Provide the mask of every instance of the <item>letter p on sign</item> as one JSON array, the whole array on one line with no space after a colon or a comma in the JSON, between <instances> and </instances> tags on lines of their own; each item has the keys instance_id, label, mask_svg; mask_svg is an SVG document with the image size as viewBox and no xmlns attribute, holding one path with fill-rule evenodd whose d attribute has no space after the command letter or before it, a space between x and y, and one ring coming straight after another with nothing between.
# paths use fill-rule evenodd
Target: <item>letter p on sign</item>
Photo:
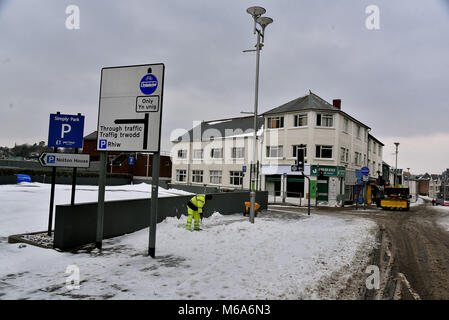
<instances>
[{"instance_id":1,"label":"letter p on sign","mask_svg":"<svg viewBox=\"0 0 449 320\"><path fill-rule=\"evenodd\" d=\"M61 135L61 139L62 137L63 139L65 134L70 132L71 130L71 125L67 124L63 124L62 126Z\"/></svg>"}]
</instances>

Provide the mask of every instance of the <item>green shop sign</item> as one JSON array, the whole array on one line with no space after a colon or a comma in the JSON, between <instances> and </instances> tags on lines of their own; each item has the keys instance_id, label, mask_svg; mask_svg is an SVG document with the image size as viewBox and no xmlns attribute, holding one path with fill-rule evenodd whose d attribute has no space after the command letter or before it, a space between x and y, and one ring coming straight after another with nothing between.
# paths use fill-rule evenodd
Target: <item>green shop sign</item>
<instances>
[{"instance_id":1,"label":"green shop sign","mask_svg":"<svg viewBox=\"0 0 449 320\"><path fill-rule=\"evenodd\" d=\"M345 177L345 167L329 166L320 166L312 165L311 168L311 176L315 176L319 175L319 172L322 171L324 176L332 176Z\"/></svg>"}]
</instances>

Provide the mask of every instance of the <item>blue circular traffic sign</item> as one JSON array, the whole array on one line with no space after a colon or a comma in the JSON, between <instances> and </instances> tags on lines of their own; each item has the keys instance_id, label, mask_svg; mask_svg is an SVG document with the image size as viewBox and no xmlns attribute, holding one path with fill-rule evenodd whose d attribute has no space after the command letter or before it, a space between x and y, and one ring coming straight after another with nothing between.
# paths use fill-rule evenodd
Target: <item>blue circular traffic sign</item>
<instances>
[{"instance_id":1,"label":"blue circular traffic sign","mask_svg":"<svg viewBox=\"0 0 449 320\"><path fill-rule=\"evenodd\" d=\"M371 170L367 167L362 167L361 169L361 173L364 175L368 175L370 171Z\"/></svg>"},{"instance_id":2,"label":"blue circular traffic sign","mask_svg":"<svg viewBox=\"0 0 449 320\"><path fill-rule=\"evenodd\" d=\"M158 83L157 77L152 74L147 74L141 79L140 84L140 89L143 94L148 95L154 93L154 91L157 89Z\"/></svg>"}]
</instances>

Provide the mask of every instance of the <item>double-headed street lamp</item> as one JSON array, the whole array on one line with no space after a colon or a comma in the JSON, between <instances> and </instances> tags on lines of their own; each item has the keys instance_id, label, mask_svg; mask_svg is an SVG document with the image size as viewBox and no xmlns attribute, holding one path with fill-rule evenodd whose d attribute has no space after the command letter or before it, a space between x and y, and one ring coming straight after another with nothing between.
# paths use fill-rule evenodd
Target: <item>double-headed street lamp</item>
<instances>
[{"instance_id":1,"label":"double-headed street lamp","mask_svg":"<svg viewBox=\"0 0 449 320\"><path fill-rule=\"evenodd\" d=\"M253 174L251 175L252 179L251 183L250 200L250 209L249 222L254 223L255 212L256 190L256 172L255 168L257 161L257 123L258 101L259 74L259 70L260 50L262 49L264 40L264 35L266 26L273 22L273 19L266 17L261 17L266 11L263 7L254 6L247 9L247 12L253 17L254 23L254 34L258 33L257 34L257 39L256 50L246 50L243 52L256 51L256 67L255 90L254 117L254 135L253 158L250 168L251 168ZM257 29L258 24L262 29Z\"/></svg>"}]
</instances>

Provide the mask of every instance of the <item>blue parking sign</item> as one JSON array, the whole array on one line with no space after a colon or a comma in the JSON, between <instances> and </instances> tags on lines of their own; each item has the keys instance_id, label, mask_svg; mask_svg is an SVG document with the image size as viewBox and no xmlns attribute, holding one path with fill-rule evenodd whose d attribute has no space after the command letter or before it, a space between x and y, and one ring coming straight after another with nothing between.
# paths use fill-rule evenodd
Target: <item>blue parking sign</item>
<instances>
[{"instance_id":1,"label":"blue parking sign","mask_svg":"<svg viewBox=\"0 0 449 320\"><path fill-rule=\"evenodd\" d=\"M85 116L79 115L50 114L49 134L48 141L48 147L74 148L82 148L83 146L84 117Z\"/></svg>"}]
</instances>

